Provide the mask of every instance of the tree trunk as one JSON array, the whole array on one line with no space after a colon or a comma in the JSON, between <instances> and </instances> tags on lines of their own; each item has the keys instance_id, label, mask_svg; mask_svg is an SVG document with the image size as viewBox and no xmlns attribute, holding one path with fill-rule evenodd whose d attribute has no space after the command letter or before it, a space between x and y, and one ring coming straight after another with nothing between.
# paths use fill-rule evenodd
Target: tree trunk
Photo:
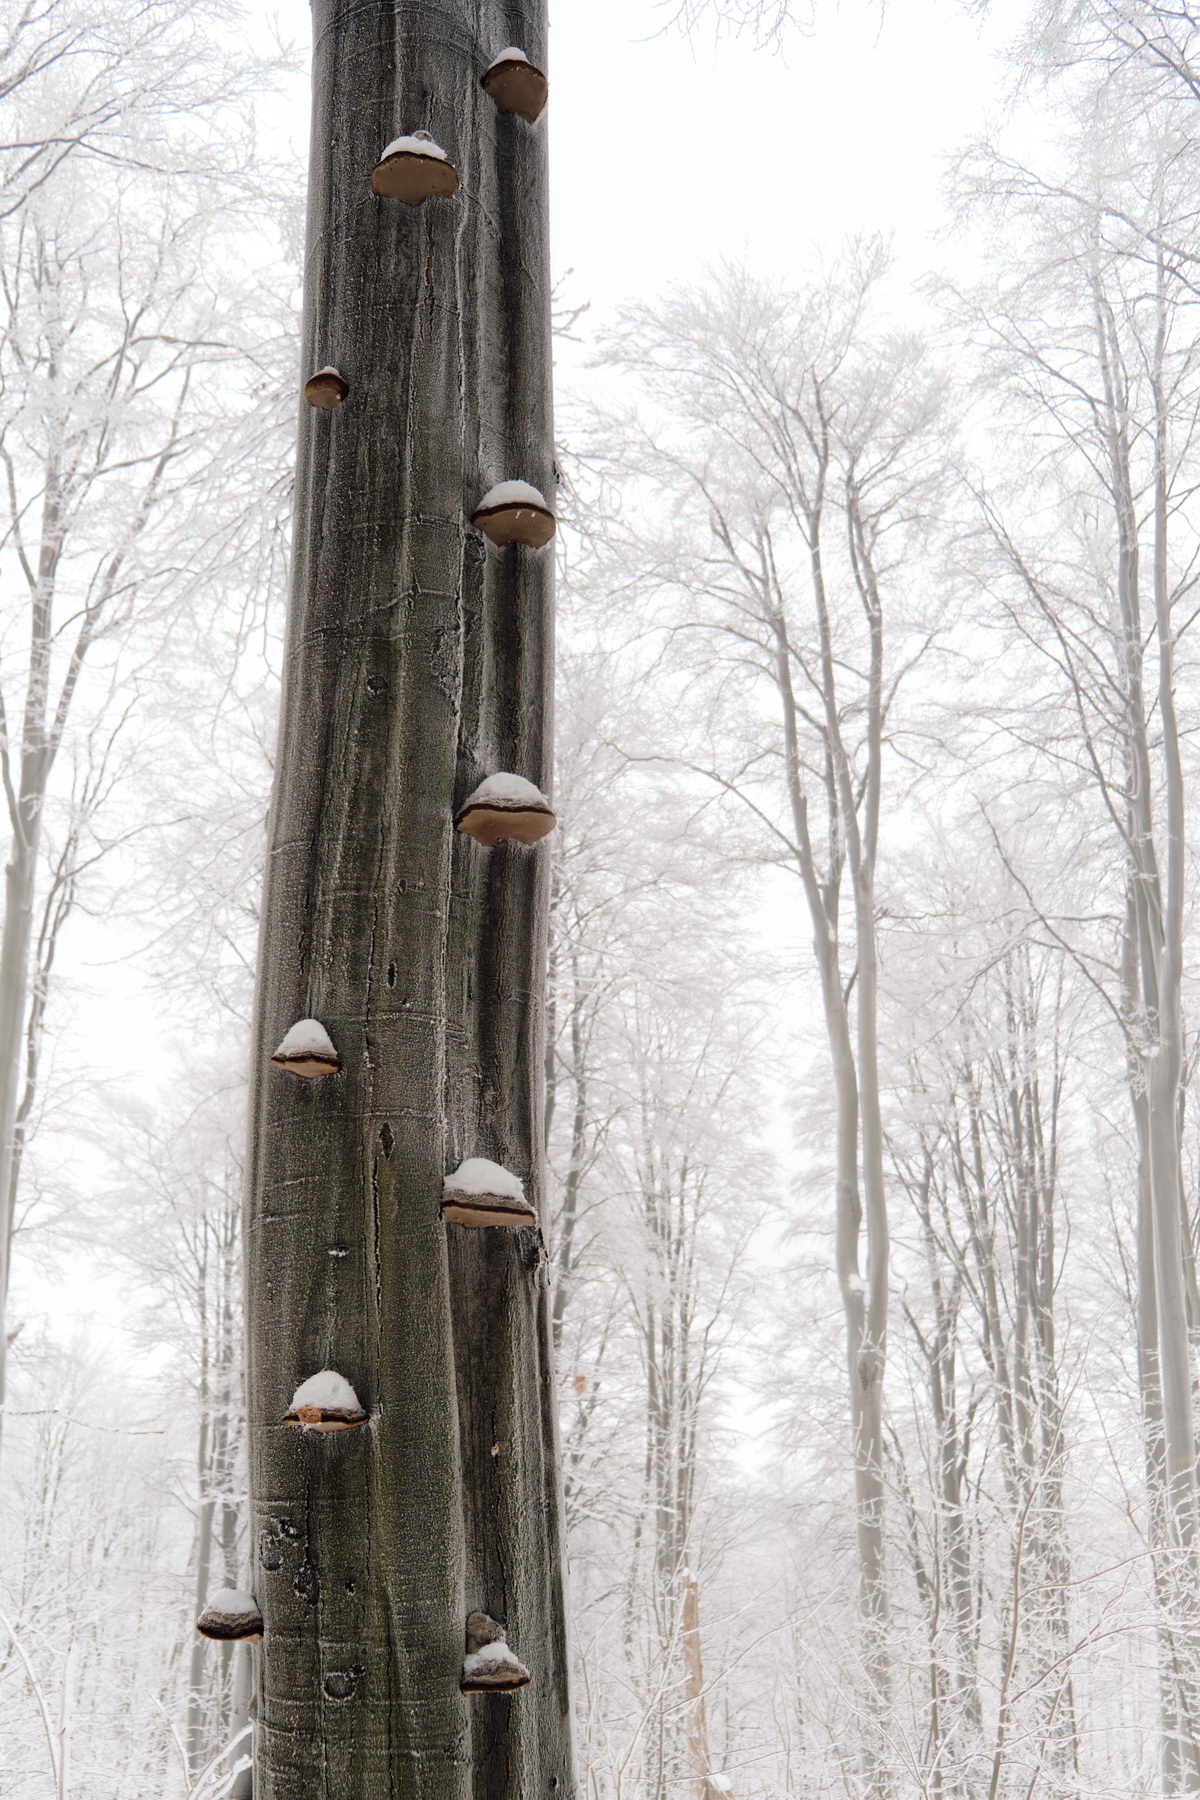
<instances>
[{"instance_id":1,"label":"tree trunk","mask_svg":"<svg viewBox=\"0 0 1200 1800\"><path fill-rule=\"evenodd\" d=\"M520 477L553 496L544 128L497 112L478 80L497 50L516 41L544 67L546 34L542 0L467 0L399 10L390 0L316 0L304 373L332 362L350 382L350 397L332 414L302 407L293 589L260 962L247 1254L250 1434L258 1593L267 1626L259 1660L257 1800L335 1800L398 1793L439 1799L572 1793L554 1410L544 1254L536 1234L443 1225L438 1209L445 1170L472 1153L504 1161L540 1203L547 851L481 847L453 831L453 812L484 774L506 768L546 786L551 741L552 553L488 549L467 518L494 481ZM459 196L413 208L371 195L371 169L391 137L423 128L432 132L463 178ZM534 1683L516 1695L465 1700L458 1691L467 1611L477 1607L503 1622ZM324 1367L348 1377L371 1416L366 1428L325 1436L279 1427L296 1383ZM322 1019L341 1054L342 1073L310 1084L268 1067L283 1031L304 1015Z\"/></svg>"},{"instance_id":2,"label":"tree trunk","mask_svg":"<svg viewBox=\"0 0 1200 1800\"><path fill-rule=\"evenodd\" d=\"M0 1432L3 1426L7 1384L7 1305L15 1215L16 1192L13 1177L16 1155L17 1118L29 982L29 970L41 797L30 812L19 808L14 825L14 838L6 871L4 924L0 942L0 1205L4 1209L0 1224Z\"/></svg>"},{"instance_id":3,"label":"tree trunk","mask_svg":"<svg viewBox=\"0 0 1200 1800\"><path fill-rule=\"evenodd\" d=\"M684 1692L687 1705L687 1736L689 1771L695 1800L721 1800L721 1792L712 1784L711 1761L703 1664L698 1584L689 1571L683 1577L681 1640L684 1668Z\"/></svg>"}]
</instances>

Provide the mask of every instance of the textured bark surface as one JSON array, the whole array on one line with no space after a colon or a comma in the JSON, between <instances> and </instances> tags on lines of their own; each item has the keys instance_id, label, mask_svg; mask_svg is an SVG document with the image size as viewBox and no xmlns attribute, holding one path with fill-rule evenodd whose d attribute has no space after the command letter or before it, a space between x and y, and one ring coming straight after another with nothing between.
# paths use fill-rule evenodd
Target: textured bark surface
<instances>
[{"instance_id":1,"label":"textured bark surface","mask_svg":"<svg viewBox=\"0 0 1200 1800\"><path fill-rule=\"evenodd\" d=\"M442 1176L466 1155L490 1155L521 1175L535 1204L542 1194L541 1097L547 853L508 846L488 851L453 830L454 811L485 775L501 767L548 785L551 747L552 555L489 548L467 520L493 482L519 477L553 494L544 128L498 113L478 82L498 49L517 41L540 63L547 50L542 2L315 0L314 107L303 370L334 364L351 384L343 406L323 414L301 403L293 597L261 947L248 1238L249 1386L257 1593L266 1621L258 1694L257 1800L571 1793L557 1481L544 1259L537 1231L469 1231L441 1221ZM371 194L371 169L390 138L428 128L462 174L461 193L413 209ZM515 1697L465 1700L459 1692L466 1614L477 1607L502 1620L534 1683ZM348 1377L371 1419L359 1430L322 1436L281 1427L295 1384L326 1366ZM324 1022L344 1064L340 1075L309 1083L269 1067L270 1051L301 1016Z\"/></svg>"}]
</instances>

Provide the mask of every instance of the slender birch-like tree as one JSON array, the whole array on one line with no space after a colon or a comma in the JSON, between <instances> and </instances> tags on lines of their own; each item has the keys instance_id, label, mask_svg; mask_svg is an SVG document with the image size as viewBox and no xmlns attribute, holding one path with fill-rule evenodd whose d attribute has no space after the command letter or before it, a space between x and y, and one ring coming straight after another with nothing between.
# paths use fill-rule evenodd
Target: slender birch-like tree
<instances>
[{"instance_id":1,"label":"slender birch-like tree","mask_svg":"<svg viewBox=\"0 0 1200 1800\"><path fill-rule=\"evenodd\" d=\"M1047 541L1001 494L983 496L983 510L997 550L1006 611L1020 638L1037 651L1043 673L1023 714L1095 805L1096 817L1119 859L1092 871L1085 907L1050 890L1041 872L1022 869L1021 880L1041 926L1084 968L1122 1035L1136 1151L1138 1360L1156 1596L1161 1610L1162 1781L1169 1794L1200 1792L1200 1620L1195 1601L1200 1520L1195 1399L1196 1268L1184 1168L1185 1090L1193 1049L1185 1015L1190 707L1178 674L1193 620L1193 550L1178 521L1195 484L1194 399L1199 372L1194 339L1194 165L1157 126L1134 138L1118 99L1110 113L1098 107L1069 169L1046 178L993 155L975 169L977 191L1039 227L1011 289L988 293L986 334L1013 397L1050 446L1038 478L1044 494L1052 471L1058 498L1055 535ZM1119 138L1125 149L1120 174L1094 180L1093 147Z\"/></svg>"},{"instance_id":2,"label":"slender birch-like tree","mask_svg":"<svg viewBox=\"0 0 1200 1800\"><path fill-rule=\"evenodd\" d=\"M248 1394L256 1588L265 1620L257 1703L258 1800L392 1793L446 1797L572 1792L548 1281L536 1230L468 1230L438 1216L445 1172L467 1156L487 1156L522 1177L528 1197L542 1201L543 987L549 852L504 845L488 850L454 831L455 810L484 776L503 769L546 786L550 756L552 555L520 546L492 550L468 520L493 482L519 478L553 497L545 127L497 110L479 80L499 50L514 43L544 67L547 25L541 0L447 0L418 9L380 0L317 0L303 374L333 363L350 387L335 411L302 408L291 607L260 952L247 1239ZM459 194L413 206L372 194L372 168L392 138L429 131L462 177ZM459 1685L467 1615L481 1610L502 1623L533 1684L515 1695L463 1699ZM366 1427L325 1436L281 1426L296 1384L324 1368L348 1378L370 1417ZM341 1073L309 1084L268 1066L270 1053L296 1019L320 1018L337 1046Z\"/></svg>"},{"instance_id":3,"label":"slender birch-like tree","mask_svg":"<svg viewBox=\"0 0 1200 1800\"><path fill-rule=\"evenodd\" d=\"M657 510L679 521L677 539L638 545L649 582L682 601L671 626L678 642L694 646L696 676L711 684L708 716L687 766L738 804L739 850L795 876L814 946L833 1093L832 1251L843 1305L857 1539L863 1680L863 1784L871 1797L889 1790L881 1722L889 1707L883 1401L889 1306L889 1213L884 1171L878 1030L879 959L877 873L883 792L899 686L929 642L919 623L890 621L905 562L918 553L941 476L940 404L921 347L913 342L877 343L867 315L884 260L877 244L853 245L830 277L797 294L769 294L748 276L725 270L719 297L680 290L662 308L631 312L613 347L616 361L641 376L651 400L687 426L687 441L644 426L644 462L671 500Z\"/></svg>"}]
</instances>

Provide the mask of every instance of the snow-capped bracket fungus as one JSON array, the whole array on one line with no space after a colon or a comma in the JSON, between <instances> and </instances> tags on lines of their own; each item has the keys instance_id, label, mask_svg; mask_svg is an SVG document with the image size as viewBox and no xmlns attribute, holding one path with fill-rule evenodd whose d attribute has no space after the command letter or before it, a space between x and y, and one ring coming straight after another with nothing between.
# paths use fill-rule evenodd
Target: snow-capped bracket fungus
<instances>
[{"instance_id":1,"label":"snow-capped bracket fungus","mask_svg":"<svg viewBox=\"0 0 1200 1800\"><path fill-rule=\"evenodd\" d=\"M341 1071L341 1062L335 1047L325 1027L317 1020L309 1018L299 1021L291 1027L271 1057L271 1062L275 1067L309 1079L315 1079Z\"/></svg>"},{"instance_id":2,"label":"snow-capped bracket fungus","mask_svg":"<svg viewBox=\"0 0 1200 1800\"><path fill-rule=\"evenodd\" d=\"M501 112L517 114L532 124L539 117L547 102L549 85L546 75L531 62L523 50L515 46L509 46L501 51L481 77L481 85Z\"/></svg>"},{"instance_id":3,"label":"snow-capped bracket fungus","mask_svg":"<svg viewBox=\"0 0 1200 1800\"><path fill-rule=\"evenodd\" d=\"M431 197L450 197L457 193L460 183L459 176L442 147L437 144L429 133L423 130L398 137L387 145L372 175L372 189L380 197L397 199L411 206L419 205Z\"/></svg>"},{"instance_id":4,"label":"snow-capped bracket fungus","mask_svg":"<svg viewBox=\"0 0 1200 1800\"><path fill-rule=\"evenodd\" d=\"M346 1430L366 1423L368 1416L361 1406L353 1388L343 1376L332 1370L324 1370L310 1377L297 1388L288 1411L281 1422L285 1425L298 1426L307 1431L325 1433Z\"/></svg>"},{"instance_id":5,"label":"snow-capped bracket fungus","mask_svg":"<svg viewBox=\"0 0 1200 1800\"><path fill-rule=\"evenodd\" d=\"M505 1627L483 1613L475 1612L468 1617L466 1631L467 1654L462 1667L460 1686L463 1693L490 1693L512 1691L529 1684L531 1677L530 1672L520 1661L505 1641Z\"/></svg>"},{"instance_id":6,"label":"snow-capped bracket fungus","mask_svg":"<svg viewBox=\"0 0 1200 1800\"><path fill-rule=\"evenodd\" d=\"M483 1157L471 1157L463 1161L458 1169L445 1177L441 1209L443 1218L448 1222L473 1227L498 1227L517 1228L537 1225L536 1213L526 1197L521 1179L500 1165Z\"/></svg>"},{"instance_id":7,"label":"snow-capped bracket fungus","mask_svg":"<svg viewBox=\"0 0 1200 1800\"><path fill-rule=\"evenodd\" d=\"M499 772L488 777L470 794L455 816L455 828L488 848L506 841L514 841L527 845L535 844L556 828L556 816L545 797L532 782L508 772Z\"/></svg>"},{"instance_id":8,"label":"snow-capped bracket fungus","mask_svg":"<svg viewBox=\"0 0 1200 1800\"><path fill-rule=\"evenodd\" d=\"M471 516L471 522L495 545L502 547L519 544L536 549L544 547L556 533L555 515L538 489L523 481L507 480L495 485L486 493Z\"/></svg>"},{"instance_id":9,"label":"snow-capped bracket fungus","mask_svg":"<svg viewBox=\"0 0 1200 1800\"><path fill-rule=\"evenodd\" d=\"M263 1634L263 1618L257 1602L250 1592L225 1588L212 1595L196 1621L196 1630L200 1635L213 1641L233 1643L251 1643L261 1641Z\"/></svg>"},{"instance_id":10,"label":"snow-capped bracket fungus","mask_svg":"<svg viewBox=\"0 0 1200 1800\"><path fill-rule=\"evenodd\" d=\"M305 383L303 389L304 397L311 406L320 410L332 410L341 405L349 392L349 384L337 369L331 366L325 366L312 374Z\"/></svg>"}]
</instances>

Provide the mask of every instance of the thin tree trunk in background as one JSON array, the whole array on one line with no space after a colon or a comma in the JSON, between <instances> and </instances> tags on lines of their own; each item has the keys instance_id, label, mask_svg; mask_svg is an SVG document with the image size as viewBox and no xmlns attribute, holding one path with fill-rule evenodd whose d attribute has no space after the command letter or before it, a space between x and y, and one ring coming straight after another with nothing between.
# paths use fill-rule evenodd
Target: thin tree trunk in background
<instances>
[{"instance_id":1,"label":"thin tree trunk in background","mask_svg":"<svg viewBox=\"0 0 1200 1800\"><path fill-rule=\"evenodd\" d=\"M249 1724L254 1684L254 1652L248 1644L233 1647L233 1672L230 1726L230 1739ZM229 1788L229 1800L253 1800L253 1767L250 1763L235 1776ZM248 1736L239 1742L230 1763L234 1763L250 1755L253 1740Z\"/></svg>"},{"instance_id":2,"label":"thin tree trunk in background","mask_svg":"<svg viewBox=\"0 0 1200 1800\"><path fill-rule=\"evenodd\" d=\"M571 1073L574 1096L569 1162L563 1185L563 1196L559 1214L553 1290L552 1321L556 1354L561 1346L562 1328L570 1291L575 1230L578 1220L579 1197L586 1151L589 1096L588 1063L584 1039L583 1004L578 956L571 954L570 1046L571 1052Z\"/></svg>"},{"instance_id":3,"label":"thin tree trunk in background","mask_svg":"<svg viewBox=\"0 0 1200 1800\"><path fill-rule=\"evenodd\" d=\"M0 935L0 1202L3 1206L3 1218L0 1222L0 1432L2 1436L7 1385L7 1305L15 1214L13 1183L21 1060L28 993L28 976L40 810L40 804L31 809L18 808L18 829L5 873L5 907L3 931Z\"/></svg>"},{"instance_id":4,"label":"thin tree trunk in background","mask_svg":"<svg viewBox=\"0 0 1200 1800\"><path fill-rule=\"evenodd\" d=\"M782 705L786 775L798 865L813 929L835 1098L834 1257L845 1321L858 1559L858 1604L864 1684L861 1701L862 1781L869 1800L881 1800L890 1790L884 1723L890 1702L891 1678L886 1640L889 1608L886 1579L883 1390L886 1363L890 1264L888 1212L883 1170L877 1034L878 968L874 884L882 778L882 617L866 547L859 546L856 564L859 590L869 625L870 648L865 781L853 774L839 716L837 671L820 549L820 515L808 519L811 581L816 621L827 767L825 781L831 840L843 846L853 890L854 1024L839 951L841 865L833 859L823 887L813 853L798 745L798 713L790 670L791 651L782 615L776 624L775 679Z\"/></svg>"},{"instance_id":5,"label":"thin tree trunk in background","mask_svg":"<svg viewBox=\"0 0 1200 1800\"><path fill-rule=\"evenodd\" d=\"M552 553L488 550L467 516L493 481L520 477L553 496L544 127L497 113L478 80L498 49L516 42L544 66L547 44L542 0L467 0L399 10L388 0L317 0L304 370L335 363L352 391L333 414L302 409L293 594L261 945L248 1232L249 1398L257 1589L267 1625L259 1663L257 1800L340 1800L399 1791L440 1800L572 1793L554 1411L544 1254L536 1234L445 1227L438 1214L444 1172L463 1155L490 1155L515 1170L542 1204L543 994L549 853L505 847L487 851L453 831L453 811L484 774L505 768L546 785L551 747ZM413 208L371 196L371 168L392 136L424 127L444 148L463 179L459 196ZM466 1613L477 1606L502 1620L534 1683L510 1698L459 1695ZM325 1437L279 1427L296 1383L327 1366L349 1378L371 1416L367 1427ZM269 1069L268 1055L294 1019L321 1018L342 1056L342 1074L309 1084Z\"/></svg>"},{"instance_id":6,"label":"thin tree trunk in background","mask_svg":"<svg viewBox=\"0 0 1200 1800\"><path fill-rule=\"evenodd\" d=\"M211 1448L211 1410L208 1367L206 1357L202 1367L199 1411L200 1421L197 1461L197 1480L199 1500L197 1531L195 1607L197 1617L203 1611L213 1586L212 1576L213 1522L215 1508ZM191 1777L196 1778L211 1752L208 1747L208 1719L205 1705L207 1656L207 1641L197 1633L193 1638L189 1653L186 1747Z\"/></svg>"},{"instance_id":7,"label":"thin tree trunk in background","mask_svg":"<svg viewBox=\"0 0 1200 1800\"><path fill-rule=\"evenodd\" d=\"M56 746L49 728L54 582L61 548L61 490L57 462L48 462L38 555L19 559L30 592L29 666L19 740L14 756L5 740L1 753L11 839L5 875L5 911L0 943L0 1209L0 1431L2 1431L7 1369L7 1307L16 1201L17 1127L29 989L35 891L45 795ZM0 720L6 738L8 721Z\"/></svg>"},{"instance_id":8,"label":"thin tree trunk in background","mask_svg":"<svg viewBox=\"0 0 1200 1800\"><path fill-rule=\"evenodd\" d=\"M687 1706L687 1736L690 1771L695 1800L721 1800L720 1792L711 1783L711 1760L703 1664L698 1585L690 1571L684 1573L681 1621L681 1639L684 1669L684 1689Z\"/></svg>"},{"instance_id":9,"label":"thin tree trunk in background","mask_svg":"<svg viewBox=\"0 0 1200 1800\"><path fill-rule=\"evenodd\" d=\"M1200 1792L1200 1622L1196 1599L1198 1500L1193 1352L1188 1306L1191 1251L1184 1225L1181 1140L1184 1045L1182 1002L1186 808L1175 694L1174 638L1167 561L1169 519L1167 421L1163 366L1167 326L1162 248L1157 254L1158 322L1154 366L1155 409L1153 607L1158 666L1157 699L1165 852L1158 869L1161 886L1153 916L1141 905L1147 953L1158 955L1157 1016L1149 1015L1157 1041L1147 1074L1149 1156L1159 1343L1158 1368L1163 1425L1163 1457L1171 1562L1173 1663L1177 1674L1177 1739L1169 1754L1178 1793ZM1150 736L1140 708L1136 723L1140 738Z\"/></svg>"}]
</instances>

